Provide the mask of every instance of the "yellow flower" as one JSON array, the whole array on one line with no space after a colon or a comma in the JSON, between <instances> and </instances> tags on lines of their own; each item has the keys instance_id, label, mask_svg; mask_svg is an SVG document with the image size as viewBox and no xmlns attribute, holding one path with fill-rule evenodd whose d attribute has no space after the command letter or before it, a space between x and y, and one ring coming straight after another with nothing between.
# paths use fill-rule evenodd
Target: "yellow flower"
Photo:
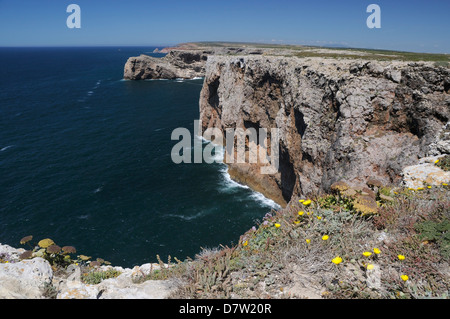
<instances>
[{"instance_id":1,"label":"yellow flower","mask_svg":"<svg viewBox=\"0 0 450 319\"><path fill-rule=\"evenodd\" d=\"M373 253L369 252L365 251L367 252L363 252L363 255L367 257L371 256L372 254Z\"/></svg>"},{"instance_id":2,"label":"yellow flower","mask_svg":"<svg viewBox=\"0 0 450 319\"><path fill-rule=\"evenodd\" d=\"M401 279L406 282L409 278L407 275L401 275Z\"/></svg>"},{"instance_id":3,"label":"yellow flower","mask_svg":"<svg viewBox=\"0 0 450 319\"><path fill-rule=\"evenodd\" d=\"M294 223L298 225L300 222L300 221L295 220Z\"/></svg>"},{"instance_id":4,"label":"yellow flower","mask_svg":"<svg viewBox=\"0 0 450 319\"><path fill-rule=\"evenodd\" d=\"M323 218L321 216L317 216L317 219L320 220Z\"/></svg>"},{"instance_id":5,"label":"yellow flower","mask_svg":"<svg viewBox=\"0 0 450 319\"><path fill-rule=\"evenodd\" d=\"M308 244L312 241L310 239L306 239L306 243Z\"/></svg>"},{"instance_id":6,"label":"yellow flower","mask_svg":"<svg viewBox=\"0 0 450 319\"><path fill-rule=\"evenodd\" d=\"M328 241L329 237L328 235L324 235L322 238L322 240L326 241L327 239Z\"/></svg>"},{"instance_id":7,"label":"yellow flower","mask_svg":"<svg viewBox=\"0 0 450 319\"><path fill-rule=\"evenodd\" d=\"M303 205L307 206L311 204L311 200L305 200L303 203Z\"/></svg>"},{"instance_id":8,"label":"yellow flower","mask_svg":"<svg viewBox=\"0 0 450 319\"><path fill-rule=\"evenodd\" d=\"M244 247L248 245L248 241L244 241L243 244Z\"/></svg>"},{"instance_id":9,"label":"yellow flower","mask_svg":"<svg viewBox=\"0 0 450 319\"><path fill-rule=\"evenodd\" d=\"M339 256L338 256L333 259L332 260L333 263L337 265L338 264L342 262L343 261L341 257Z\"/></svg>"},{"instance_id":10,"label":"yellow flower","mask_svg":"<svg viewBox=\"0 0 450 319\"><path fill-rule=\"evenodd\" d=\"M368 264L367 267L368 270L370 270L374 268L374 265L372 264Z\"/></svg>"},{"instance_id":11,"label":"yellow flower","mask_svg":"<svg viewBox=\"0 0 450 319\"><path fill-rule=\"evenodd\" d=\"M282 224L276 223L273 225L277 228L281 227L281 225Z\"/></svg>"},{"instance_id":12,"label":"yellow flower","mask_svg":"<svg viewBox=\"0 0 450 319\"><path fill-rule=\"evenodd\" d=\"M304 215L304 211L299 211L298 214L300 216Z\"/></svg>"},{"instance_id":13,"label":"yellow flower","mask_svg":"<svg viewBox=\"0 0 450 319\"><path fill-rule=\"evenodd\" d=\"M433 187L431 186L427 186L428 189L431 189Z\"/></svg>"},{"instance_id":14,"label":"yellow flower","mask_svg":"<svg viewBox=\"0 0 450 319\"><path fill-rule=\"evenodd\" d=\"M421 187L418 187L417 190L423 190L425 188Z\"/></svg>"},{"instance_id":15,"label":"yellow flower","mask_svg":"<svg viewBox=\"0 0 450 319\"><path fill-rule=\"evenodd\" d=\"M434 163L437 164L440 160L438 158L437 161L436 159Z\"/></svg>"},{"instance_id":16,"label":"yellow flower","mask_svg":"<svg viewBox=\"0 0 450 319\"><path fill-rule=\"evenodd\" d=\"M405 258L405 256L403 255L398 255L398 259L400 260L404 260Z\"/></svg>"},{"instance_id":17,"label":"yellow flower","mask_svg":"<svg viewBox=\"0 0 450 319\"><path fill-rule=\"evenodd\" d=\"M300 202L301 203L302 203L306 200L302 199L298 201Z\"/></svg>"},{"instance_id":18,"label":"yellow flower","mask_svg":"<svg viewBox=\"0 0 450 319\"><path fill-rule=\"evenodd\" d=\"M312 214L311 212L307 212L307 214L308 216Z\"/></svg>"},{"instance_id":19,"label":"yellow flower","mask_svg":"<svg viewBox=\"0 0 450 319\"><path fill-rule=\"evenodd\" d=\"M376 248L373 249L373 250L375 254L380 254L381 253L380 249Z\"/></svg>"},{"instance_id":20,"label":"yellow flower","mask_svg":"<svg viewBox=\"0 0 450 319\"><path fill-rule=\"evenodd\" d=\"M442 183L443 186L448 186L448 184L446 183Z\"/></svg>"}]
</instances>

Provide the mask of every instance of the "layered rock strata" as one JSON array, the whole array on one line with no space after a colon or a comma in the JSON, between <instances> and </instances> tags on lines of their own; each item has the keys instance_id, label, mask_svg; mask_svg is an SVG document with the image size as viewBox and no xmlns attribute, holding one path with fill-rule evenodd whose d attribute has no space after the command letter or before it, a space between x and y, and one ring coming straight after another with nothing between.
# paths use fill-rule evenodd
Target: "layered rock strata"
<instances>
[{"instance_id":1,"label":"layered rock strata","mask_svg":"<svg viewBox=\"0 0 450 319\"><path fill-rule=\"evenodd\" d=\"M315 192L328 191L333 183L343 180L353 185L364 185L367 178L376 178L384 184L400 184L402 177L402 168L416 164L420 158L448 153L450 144L449 132L450 108L450 69L425 62L421 63L369 61L365 60L255 56L223 56L215 55L207 58L205 79L200 98L200 117L203 131L212 127L219 128L225 136L226 128L263 129L277 128L279 132L279 168L277 174L260 174L261 163L229 163L229 172L232 178L248 185L284 206L293 198Z\"/></svg>"}]
</instances>

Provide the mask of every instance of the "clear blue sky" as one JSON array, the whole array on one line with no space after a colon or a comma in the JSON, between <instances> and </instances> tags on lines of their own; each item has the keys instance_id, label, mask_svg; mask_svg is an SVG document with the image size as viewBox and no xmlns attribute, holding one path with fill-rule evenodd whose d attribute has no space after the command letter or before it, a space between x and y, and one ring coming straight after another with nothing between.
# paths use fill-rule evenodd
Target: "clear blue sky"
<instances>
[{"instance_id":1,"label":"clear blue sky","mask_svg":"<svg viewBox=\"0 0 450 319\"><path fill-rule=\"evenodd\" d=\"M0 46L102 46L106 45L123 46L127 45L158 46L197 41L227 41L322 45L326 46L333 45L425 52L439 52L450 53L450 1L446 0L411 1L395 0L318 0L312 1L290 0L228 0L224 1L204 0L74 0L0 0ZM369 29L366 25L366 20L369 15L366 11L367 6L372 3L378 4L381 8L381 29ZM78 4L81 8L81 29L69 29L66 25L66 20L70 13L65 12L70 3Z\"/></svg>"}]
</instances>

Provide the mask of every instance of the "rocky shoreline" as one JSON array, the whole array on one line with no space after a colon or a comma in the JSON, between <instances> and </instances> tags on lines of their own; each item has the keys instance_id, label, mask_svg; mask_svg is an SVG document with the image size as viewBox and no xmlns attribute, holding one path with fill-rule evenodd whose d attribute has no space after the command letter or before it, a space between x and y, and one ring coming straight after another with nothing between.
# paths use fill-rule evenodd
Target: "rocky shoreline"
<instances>
[{"instance_id":1,"label":"rocky shoreline","mask_svg":"<svg viewBox=\"0 0 450 319\"><path fill-rule=\"evenodd\" d=\"M161 269L161 264L151 263L136 266L131 269L117 266L105 265L93 267L91 271L102 272L114 271L118 276L103 280L97 284L88 284L81 280L80 265L73 263L62 272L53 267L47 260L41 257L35 257L31 259L21 259L20 255L25 252L25 249L0 244L0 299L47 299L51 298L60 299L165 299L177 288L178 283L172 280L141 280L152 273ZM165 264L163 268L169 266Z\"/></svg>"},{"instance_id":2,"label":"rocky shoreline","mask_svg":"<svg viewBox=\"0 0 450 319\"><path fill-rule=\"evenodd\" d=\"M281 131L280 144L280 170L272 175L259 174L261 163L229 164L229 173L233 179L251 187L285 207L298 203L297 199L312 193L328 192L343 183L356 192L363 191L368 181L375 180L382 185L401 186L415 189L450 184L450 172L435 166L436 162L450 154L450 68L430 62L387 61L347 58L293 56L292 50L242 46L209 46L185 45L160 51L168 54L162 58L155 58L144 55L129 58L124 68L124 79L134 80L205 77L199 102L202 130L217 126L223 133L228 128L277 128ZM53 298L62 299L151 299L168 298L182 284L172 279L158 280L142 280L167 265L146 264L129 269L110 265L94 266L91 271L114 271L118 275L95 284L84 283L80 277L80 265L72 264L63 272L56 269L44 258L21 259L24 249L0 244L0 298L29 299Z\"/></svg>"}]
</instances>

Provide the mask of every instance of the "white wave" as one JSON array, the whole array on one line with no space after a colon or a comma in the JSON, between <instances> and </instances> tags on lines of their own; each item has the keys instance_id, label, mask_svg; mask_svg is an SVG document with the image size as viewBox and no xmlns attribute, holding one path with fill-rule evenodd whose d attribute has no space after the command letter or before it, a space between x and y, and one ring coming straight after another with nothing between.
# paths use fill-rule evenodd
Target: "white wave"
<instances>
[{"instance_id":1,"label":"white wave","mask_svg":"<svg viewBox=\"0 0 450 319\"><path fill-rule=\"evenodd\" d=\"M262 194L258 192L254 191L253 191L252 195L249 196L260 202L265 206L267 206L275 209L279 209L282 207L276 203L272 200L266 197Z\"/></svg>"},{"instance_id":2,"label":"white wave","mask_svg":"<svg viewBox=\"0 0 450 319\"><path fill-rule=\"evenodd\" d=\"M223 182L224 182L223 186L222 191L229 192L239 188L244 189L250 189L252 192L250 196L253 199L259 202L263 205L275 209L279 209L282 207L272 200L264 196L262 193L252 190L249 186L241 184L233 180L228 172L228 166L223 163L224 167L220 169L220 174L221 172Z\"/></svg>"},{"instance_id":3,"label":"white wave","mask_svg":"<svg viewBox=\"0 0 450 319\"><path fill-rule=\"evenodd\" d=\"M202 144L206 144L210 143L216 146L220 146L215 148L216 153L212 157L216 163L222 163L221 167L219 171L221 175L223 184L222 183L221 191L226 192L231 192L238 189L250 189L252 192L250 196L253 199L259 202L265 206L270 207L275 209L279 209L282 207L272 200L264 196L263 194L253 190L248 186L237 182L233 180L228 172L228 166L223 162L225 154L225 148L221 146L217 145L206 139L202 136L195 136L195 138L202 140Z\"/></svg>"},{"instance_id":4,"label":"white wave","mask_svg":"<svg viewBox=\"0 0 450 319\"><path fill-rule=\"evenodd\" d=\"M166 217L173 218L177 218L181 219L185 221L188 221L196 219L201 217L205 215L206 214L202 211L200 211L200 212L194 215L190 216L178 214L168 214L164 216Z\"/></svg>"},{"instance_id":5,"label":"white wave","mask_svg":"<svg viewBox=\"0 0 450 319\"><path fill-rule=\"evenodd\" d=\"M224 167L220 169L221 176L224 183L223 186L226 191L230 189L237 188L249 189L250 188L246 185L241 184L231 179L231 177L229 173L228 172L228 165L227 167L224 163Z\"/></svg>"},{"instance_id":6,"label":"white wave","mask_svg":"<svg viewBox=\"0 0 450 319\"><path fill-rule=\"evenodd\" d=\"M98 193L102 191L103 190L103 186L100 187L93 191L93 193Z\"/></svg>"},{"instance_id":7,"label":"white wave","mask_svg":"<svg viewBox=\"0 0 450 319\"><path fill-rule=\"evenodd\" d=\"M1 150L0 148L0 152L6 151L8 149L13 147L15 145L10 145L5 147L4 146Z\"/></svg>"},{"instance_id":8,"label":"white wave","mask_svg":"<svg viewBox=\"0 0 450 319\"><path fill-rule=\"evenodd\" d=\"M206 144L211 143L211 141L204 138L203 136L195 135L194 138L199 139L202 141L202 144Z\"/></svg>"},{"instance_id":9,"label":"white wave","mask_svg":"<svg viewBox=\"0 0 450 319\"><path fill-rule=\"evenodd\" d=\"M204 77L195 77L190 80L197 80L204 79Z\"/></svg>"}]
</instances>

